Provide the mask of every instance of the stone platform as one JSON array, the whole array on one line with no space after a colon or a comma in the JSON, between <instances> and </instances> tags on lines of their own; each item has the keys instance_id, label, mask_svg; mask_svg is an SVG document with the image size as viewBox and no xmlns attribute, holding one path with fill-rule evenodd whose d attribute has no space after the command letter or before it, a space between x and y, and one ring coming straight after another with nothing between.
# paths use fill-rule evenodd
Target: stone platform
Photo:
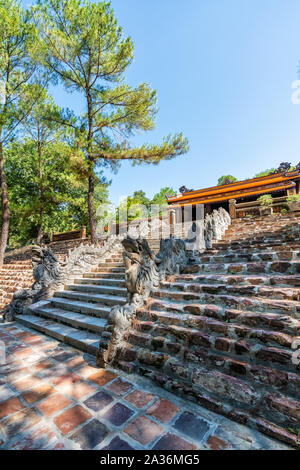
<instances>
[{"instance_id":1,"label":"stone platform","mask_svg":"<svg viewBox=\"0 0 300 470\"><path fill-rule=\"evenodd\" d=\"M0 346L5 345L6 363L0 366L0 449L20 450L31 449L49 449L54 450L77 449L119 450L138 449L171 450L217 450L221 449L258 450L264 449L287 450L292 448L280 442L272 439L257 431L231 421L157 387L147 379L113 370L104 370L96 367L95 358L21 325L15 324L0 324Z\"/></svg>"}]
</instances>

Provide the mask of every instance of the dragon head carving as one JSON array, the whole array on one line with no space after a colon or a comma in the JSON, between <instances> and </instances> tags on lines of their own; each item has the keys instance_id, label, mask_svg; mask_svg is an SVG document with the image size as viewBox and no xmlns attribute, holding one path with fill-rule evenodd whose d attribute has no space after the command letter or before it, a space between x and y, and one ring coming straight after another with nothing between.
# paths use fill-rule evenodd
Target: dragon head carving
<instances>
[{"instance_id":1,"label":"dragon head carving","mask_svg":"<svg viewBox=\"0 0 300 470\"><path fill-rule=\"evenodd\" d=\"M155 262L155 258L149 246L147 240L139 238L135 239L128 236L122 242L124 249L123 257L125 268L125 283L130 296L135 303L142 303L142 298L154 287L153 283L157 276L157 270Z\"/></svg>"},{"instance_id":2,"label":"dragon head carving","mask_svg":"<svg viewBox=\"0 0 300 470\"><path fill-rule=\"evenodd\" d=\"M60 266L59 261L57 258L49 248L45 247L34 246L32 249L33 258L32 256L33 275L35 282L33 286L33 290L36 290L42 287L49 285L53 281L59 280L60 270Z\"/></svg>"}]
</instances>

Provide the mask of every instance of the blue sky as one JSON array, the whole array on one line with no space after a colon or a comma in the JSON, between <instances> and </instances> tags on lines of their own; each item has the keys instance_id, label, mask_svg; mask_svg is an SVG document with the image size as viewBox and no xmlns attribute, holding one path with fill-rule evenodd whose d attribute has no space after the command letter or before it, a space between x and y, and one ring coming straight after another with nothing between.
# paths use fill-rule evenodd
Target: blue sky
<instances>
[{"instance_id":1,"label":"blue sky","mask_svg":"<svg viewBox=\"0 0 300 470\"><path fill-rule=\"evenodd\" d=\"M135 59L127 73L127 82L133 86L145 81L157 90L159 110L154 131L142 134L132 140L135 145L144 142L160 142L164 135L181 131L190 141L190 151L185 155L156 166L145 165L133 167L127 162L123 164L117 175L106 174L113 179L110 194L111 201L117 203L120 196L132 194L135 190L143 189L150 197L163 186L172 186L176 191L182 185L195 189L216 184L218 178L224 174L232 174L238 178L247 178L264 169L276 166L282 161L300 162L300 106L292 103L292 82L298 79L298 65L300 58L300 0L185 0L111 0L116 16L126 35L131 35L135 46ZM59 105L72 107L80 112L81 103L65 93L60 87L52 91Z\"/></svg>"}]
</instances>

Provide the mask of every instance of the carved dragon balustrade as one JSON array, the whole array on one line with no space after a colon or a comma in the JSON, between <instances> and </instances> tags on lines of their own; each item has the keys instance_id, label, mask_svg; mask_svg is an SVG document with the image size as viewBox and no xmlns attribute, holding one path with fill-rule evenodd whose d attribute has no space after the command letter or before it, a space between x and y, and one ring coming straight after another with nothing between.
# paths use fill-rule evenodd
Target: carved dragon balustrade
<instances>
[{"instance_id":1,"label":"carved dragon balustrade","mask_svg":"<svg viewBox=\"0 0 300 470\"><path fill-rule=\"evenodd\" d=\"M41 300L45 300L53 296L55 292L63 289L66 283L73 279L76 275L81 274L89 268L96 267L104 256L117 247L120 243L123 237L119 236L109 236L101 247L90 245L81 245L69 251L65 261L61 261L57 258L49 247L33 246L32 251L33 256L32 259L34 282L31 289L22 289L17 291L14 295L12 301L7 307L4 313L4 321L13 321L18 314L25 314L29 306Z\"/></svg>"}]
</instances>

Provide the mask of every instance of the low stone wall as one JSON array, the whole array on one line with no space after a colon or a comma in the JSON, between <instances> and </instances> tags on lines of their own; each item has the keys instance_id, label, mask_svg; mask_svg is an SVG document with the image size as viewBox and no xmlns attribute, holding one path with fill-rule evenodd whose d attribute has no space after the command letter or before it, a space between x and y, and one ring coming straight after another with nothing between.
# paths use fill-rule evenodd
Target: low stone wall
<instances>
[{"instance_id":1,"label":"low stone wall","mask_svg":"<svg viewBox=\"0 0 300 470\"><path fill-rule=\"evenodd\" d=\"M287 215L278 217L262 217L253 222L245 219L231 225L222 240L201 255L196 263L185 270L188 274L175 274L160 284L160 288L153 292L146 305L137 311L135 320L127 334L127 340L115 360L122 369L149 377L162 387L239 422L250 426L297 447L300 418L300 300L299 278L300 266L300 225L296 216Z\"/></svg>"}]
</instances>

